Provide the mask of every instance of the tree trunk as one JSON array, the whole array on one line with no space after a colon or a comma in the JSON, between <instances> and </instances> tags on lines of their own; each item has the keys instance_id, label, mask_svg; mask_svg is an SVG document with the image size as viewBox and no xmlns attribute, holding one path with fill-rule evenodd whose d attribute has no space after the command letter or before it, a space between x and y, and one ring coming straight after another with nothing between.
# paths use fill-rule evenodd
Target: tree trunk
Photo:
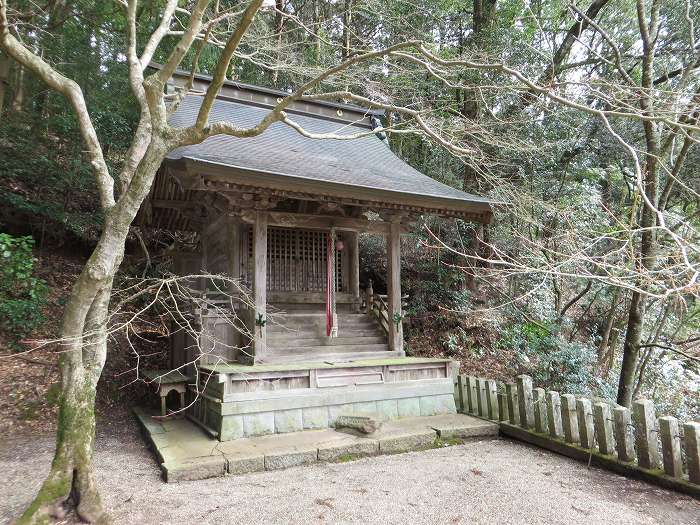
<instances>
[{"instance_id":1,"label":"tree trunk","mask_svg":"<svg viewBox=\"0 0 700 525\"><path fill-rule=\"evenodd\" d=\"M92 461L94 448L95 426L95 403L96 388L106 357L106 320L113 276L95 279L89 275L95 271L95 265L88 262L75 286L64 316L62 335L65 347L61 356L62 388L60 399L55 455L48 475L35 499L18 521L18 524L45 522L48 517L61 518L65 515L64 504L70 500L80 518L91 523L106 523L108 518L103 509L94 476ZM115 257L119 254L118 250L113 253ZM98 252L99 246L91 258Z\"/></svg>"},{"instance_id":2,"label":"tree trunk","mask_svg":"<svg viewBox=\"0 0 700 525\"><path fill-rule=\"evenodd\" d=\"M8 82L11 60L9 56L5 53L0 53L0 115L3 115L4 104L6 89L9 84Z\"/></svg>"},{"instance_id":3,"label":"tree trunk","mask_svg":"<svg viewBox=\"0 0 700 525\"><path fill-rule=\"evenodd\" d=\"M598 366L601 370L607 354L607 349L614 324L616 320L616 312L618 305L618 300L620 292L620 288L615 288L611 303L610 309L608 310L606 318L606 323L601 336L601 341L598 347Z\"/></svg>"},{"instance_id":4,"label":"tree trunk","mask_svg":"<svg viewBox=\"0 0 700 525\"><path fill-rule=\"evenodd\" d=\"M275 0L276 9L275 16L275 26L276 44L277 65L278 67L282 60L282 37L284 26L284 20L282 14L284 8L284 4L283 0ZM279 70L276 66L272 75L272 83L274 87L277 87L277 83L279 74Z\"/></svg>"},{"instance_id":5,"label":"tree trunk","mask_svg":"<svg viewBox=\"0 0 700 525\"><path fill-rule=\"evenodd\" d=\"M352 0L346 0L343 15L342 51L342 60L344 61L348 59L350 55L351 41L351 31L350 27L352 23L352 8L353 10Z\"/></svg>"},{"instance_id":6,"label":"tree trunk","mask_svg":"<svg viewBox=\"0 0 700 525\"><path fill-rule=\"evenodd\" d=\"M623 406L627 407L631 406L634 387L634 383L639 355L639 347L642 337L644 317L646 305L646 299L640 292L634 291L631 297L626 334L623 349L623 358L618 387L617 403Z\"/></svg>"},{"instance_id":7,"label":"tree trunk","mask_svg":"<svg viewBox=\"0 0 700 525\"><path fill-rule=\"evenodd\" d=\"M20 112L23 110L24 102L25 76L24 71L24 67L18 65L17 69L16 78L16 83L14 95L11 105L11 110L14 112Z\"/></svg>"},{"instance_id":8,"label":"tree trunk","mask_svg":"<svg viewBox=\"0 0 700 525\"><path fill-rule=\"evenodd\" d=\"M95 480L92 462L95 432L95 405L96 389L107 355L107 324L109 303L114 277L122 261L129 227L149 190L158 168L167 150L162 142L153 139L131 181L131 192L107 212L104 228L97 245L73 287L63 318L61 359L62 381L55 455L48 475L35 499L18 521L18 525L43 523L52 517L60 518L65 512L63 507L67 502L73 505L81 519L90 523L108 523L110 518L103 509Z\"/></svg>"}]
</instances>

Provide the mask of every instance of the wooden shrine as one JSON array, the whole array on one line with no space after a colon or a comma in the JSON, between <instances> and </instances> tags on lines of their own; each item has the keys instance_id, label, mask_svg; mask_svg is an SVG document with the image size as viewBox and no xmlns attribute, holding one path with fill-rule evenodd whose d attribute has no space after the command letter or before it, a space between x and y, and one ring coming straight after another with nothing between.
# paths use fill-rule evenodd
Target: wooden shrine
<instances>
[{"instance_id":1,"label":"wooden shrine","mask_svg":"<svg viewBox=\"0 0 700 525\"><path fill-rule=\"evenodd\" d=\"M222 135L172 152L162 167L139 217L144 226L197 234L197 248L175 254L176 274L224 274L245 284L252 300L231 306L248 330L236 331L220 312L199 312L202 328L201 341L192 342L184 333L173 334L171 366L194 378L189 388L189 416L221 440L263 434L332 426L335 417L344 412L371 413L390 418L454 412L452 366L449 360L407 358L403 349L400 238L421 214L433 214L483 223L491 222L489 201L444 185L414 170L392 153L385 139L372 133L379 115L364 108L325 102L294 103L287 113L309 132L350 134L365 129L368 135L354 140L316 140L304 137L286 124L275 123L260 136L242 139ZM212 109L210 121L227 119L241 126L254 125L286 93L227 81ZM359 234L382 235L386 240L388 268L386 296L377 296L359 282ZM175 127L193 124L202 97L188 95L170 120ZM210 79L197 75L194 88L201 91ZM188 73L176 73L171 82L183 86ZM202 293L217 293L201 282Z\"/></svg>"}]
</instances>

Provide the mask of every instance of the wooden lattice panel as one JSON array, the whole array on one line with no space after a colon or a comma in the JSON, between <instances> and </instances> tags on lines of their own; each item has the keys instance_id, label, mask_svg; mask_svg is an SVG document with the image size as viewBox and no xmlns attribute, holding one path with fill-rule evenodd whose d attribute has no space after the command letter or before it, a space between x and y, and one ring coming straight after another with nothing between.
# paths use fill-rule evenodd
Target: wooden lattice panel
<instances>
[{"instance_id":1,"label":"wooden lattice panel","mask_svg":"<svg viewBox=\"0 0 700 525\"><path fill-rule=\"evenodd\" d=\"M270 227L267 234L267 290L285 292L322 292L326 290L327 267L327 232L323 231ZM345 291L347 287L344 278L342 253L336 251L336 291ZM252 228L248 228L245 236L247 258L245 274L251 277L253 256ZM337 233L338 239L342 240L342 233Z\"/></svg>"}]
</instances>

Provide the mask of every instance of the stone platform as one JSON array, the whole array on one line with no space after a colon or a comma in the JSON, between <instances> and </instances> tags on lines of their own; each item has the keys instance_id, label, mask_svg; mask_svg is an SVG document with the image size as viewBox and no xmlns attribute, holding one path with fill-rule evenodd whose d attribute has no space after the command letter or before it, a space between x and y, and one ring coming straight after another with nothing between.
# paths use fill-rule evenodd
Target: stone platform
<instances>
[{"instance_id":1,"label":"stone platform","mask_svg":"<svg viewBox=\"0 0 700 525\"><path fill-rule=\"evenodd\" d=\"M380 430L369 436L358 436L330 429L312 430L239 439L222 443L208 435L194 423L186 419L161 420L153 419L153 414L140 409L135 409L136 416L157 456L166 482L189 481L233 474L242 474L257 471L278 469L324 461L348 461L359 457L383 454L390 454L431 448L456 443L469 438L498 435L498 424L460 414L407 418L385 422Z\"/></svg>"},{"instance_id":2,"label":"stone platform","mask_svg":"<svg viewBox=\"0 0 700 525\"><path fill-rule=\"evenodd\" d=\"M382 421L411 417L453 414L456 412L454 390L456 363L448 359L402 357L387 359L359 359L339 362L323 361L250 366L238 364L200 365L197 376L197 389L190 388L187 415L215 438L222 442L266 435L333 428L337 417L343 413L377 414Z\"/></svg>"}]
</instances>

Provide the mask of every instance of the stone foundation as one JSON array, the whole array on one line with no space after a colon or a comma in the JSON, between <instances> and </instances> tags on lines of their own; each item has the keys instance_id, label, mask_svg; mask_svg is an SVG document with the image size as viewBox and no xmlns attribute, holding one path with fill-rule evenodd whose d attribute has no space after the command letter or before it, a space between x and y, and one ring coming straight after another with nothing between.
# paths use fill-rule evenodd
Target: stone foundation
<instances>
[{"instance_id":1,"label":"stone foundation","mask_svg":"<svg viewBox=\"0 0 700 525\"><path fill-rule=\"evenodd\" d=\"M304 367L298 365L285 370L280 367L251 367L242 371L240 366L211 370L204 396L196 396L190 392L192 405L187 415L221 441L226 441L248 437L332 428L338 415L361 414L373 415L383 422L409 417L444 415L456 413L450 360L405 359L389 363L371 362L354 364L345 363L335 366L308 365L308 376ZM332 386L323 386L318 377L333 378ZM279 388L292 383L293 388ZM372 378L372 382L364 383L368 378Z\"/></svg>"}]
</instances>

